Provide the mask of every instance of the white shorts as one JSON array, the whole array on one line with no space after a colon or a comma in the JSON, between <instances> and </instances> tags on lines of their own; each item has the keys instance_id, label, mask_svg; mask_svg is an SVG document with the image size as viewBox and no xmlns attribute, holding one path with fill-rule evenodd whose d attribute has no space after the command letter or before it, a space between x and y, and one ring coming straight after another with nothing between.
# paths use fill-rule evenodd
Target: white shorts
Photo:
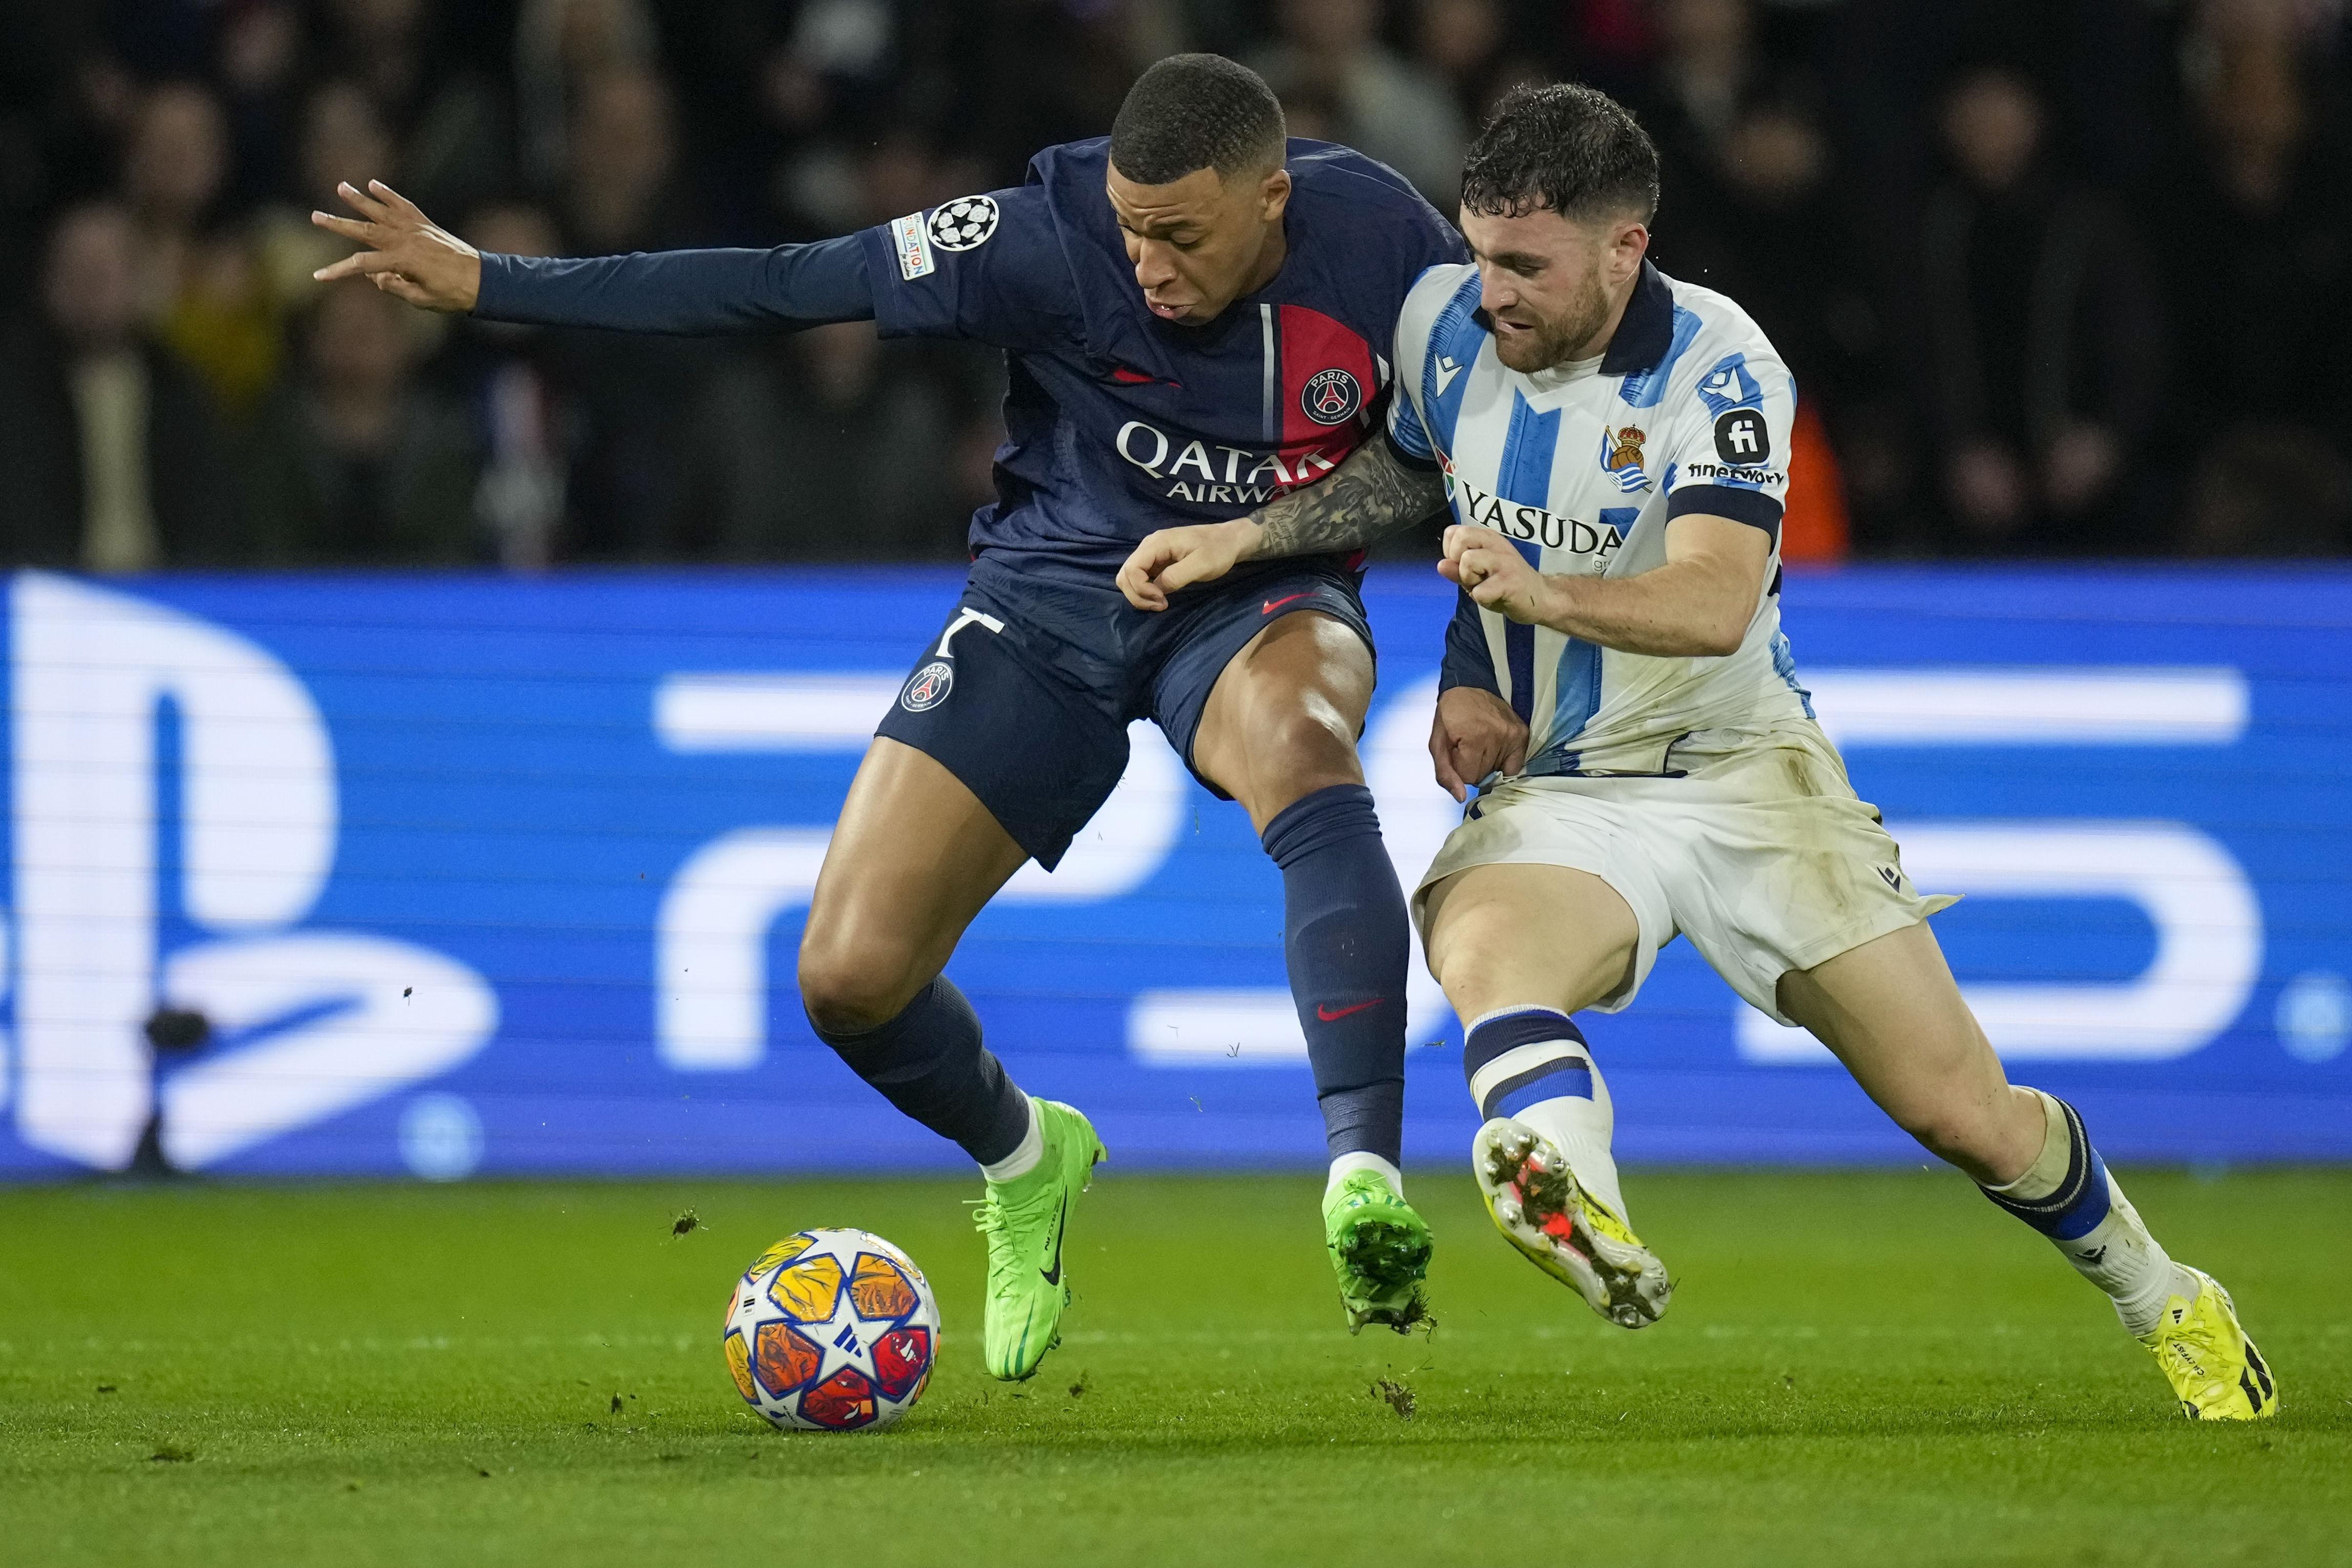
<instances>
[{"instance_id":1,"label":"white shorts","mask_svg":"<svg viewBox=\"0 0 2352 1568\"><path fill-rule=\"evenodd\" d=\"M1629 1006L1652 968L1656 951L1682 934L1745 999L1782 1024L1792 1024L1776 1004L1779 980L1923 918L1958 900L1919 894L1901 868L1898 848L1874 807L1857 799L1835 748L1814 722L1800 720L1753 730L1702 730L1673 747L1668 764L1685 777L1527 777L1507 780L1475 799L1412 896L1412 917L1427 941L1427 894L1438 882L1474 866L1515 863L1559 865L1596 874L1622 895L1636 915L1640 933L1631 977L1621 990L1593 1005L1601 1012Z\"/></svg>"}]
</instances>

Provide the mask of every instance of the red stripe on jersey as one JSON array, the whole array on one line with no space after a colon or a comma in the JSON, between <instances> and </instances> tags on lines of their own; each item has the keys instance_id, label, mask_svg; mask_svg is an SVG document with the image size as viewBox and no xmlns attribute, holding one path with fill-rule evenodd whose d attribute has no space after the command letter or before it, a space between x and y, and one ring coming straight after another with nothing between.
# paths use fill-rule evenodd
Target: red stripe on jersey
<instances>
[{"instance_id":1,"label":"red stripe on jersey","mask_svg":"<svg viewBox=\"0 0 2352 1568\"><path fill-rule=\"evenodd\" d=\"M1283 441L1285 448L1339 440L1350 451L1369 426L1369 411L1379 391L1370 346L1337 319L1300 305L1279 306L1280 381L1283 398Z\"/></svg>"},{"instance_id":2,"label":"red stripe on jersey","mask_svg":"<svg viewBox=\"0 0 2352 1568\"><path fill-rule=\"evenodd\" d=\"M1281 401L1282 439L1278 453L1284 490L1317 481L1330 472L1362 442L1371 427L1370 409L1379 391L1371 348L1363 339L1334 319L1303 306L1279 306L1279 394Z\"/></svg>"}]
</instances>

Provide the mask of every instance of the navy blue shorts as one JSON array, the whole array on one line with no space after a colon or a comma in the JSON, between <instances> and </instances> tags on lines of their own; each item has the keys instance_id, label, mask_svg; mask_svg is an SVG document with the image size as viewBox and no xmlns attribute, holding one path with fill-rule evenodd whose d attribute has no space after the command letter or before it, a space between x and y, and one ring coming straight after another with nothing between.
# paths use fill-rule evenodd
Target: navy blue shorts
<instances>
[{"instance_id":1,"label":"navy blue shorts","mask_svg":"<svg viewBox=\"0 0 2352 1568\"><path fill-rule=\"evenodd\" d=\"M1176 594L1167 612L1143 612L1130 607L1107 573L1097 585L1018 573L977 560L959 607L923 652L877 733L926 752L969 787L1025 852L1050 871L1115 788L1128 765L1128 724L1147 716L1158 724L1188 768L1204 706L1223 667L1265 626L1289 613L1316 610L1347 624L1372 647L1356 573L1333 558L1306 558Z\"/></svg>"}]
</instances>

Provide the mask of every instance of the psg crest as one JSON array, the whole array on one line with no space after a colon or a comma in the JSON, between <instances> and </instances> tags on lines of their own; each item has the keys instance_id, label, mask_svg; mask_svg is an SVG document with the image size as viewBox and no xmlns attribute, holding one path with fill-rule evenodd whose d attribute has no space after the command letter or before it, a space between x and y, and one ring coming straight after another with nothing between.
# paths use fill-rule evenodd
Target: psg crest
<instances>
[{"instance_id":1,"label":"psg crest","mask_svg":"<svg viewBox=\"0 0 2352 1568\"><path fill-rule=\"evenodd\" d=\"M1354 416L1362 405L1362 388L1355 376L1346 370L1335 368L1322 371L1308 379L1301 392L1301 407L1309 419L1322 425L1338 425Z\"/></svg>"},{"instance_id":2,"label":"psg crest","mask_svg":"<svg viewBox=\"0 0 2352 1568\"><path fill-rule=\"evenodd\" d=\"M900 695L900 706L909 712L921 713L937 706L950 695L953 685L954 673L952 664L942 659L925 664L909 678Z\"/></svg>"},{"instance_id":3,"label":"psg crest","mask_svg":"<svg viewBox=\"0 0 2352 1568\"><path fill-rule=\"evenodd\" d=\"M941 250L959 252L975 248L992 237L999 224L999 208L992 197L984 194L962 197L943 204L933 212L927 225L931 245Z\"/></svg>"}]
</instances>

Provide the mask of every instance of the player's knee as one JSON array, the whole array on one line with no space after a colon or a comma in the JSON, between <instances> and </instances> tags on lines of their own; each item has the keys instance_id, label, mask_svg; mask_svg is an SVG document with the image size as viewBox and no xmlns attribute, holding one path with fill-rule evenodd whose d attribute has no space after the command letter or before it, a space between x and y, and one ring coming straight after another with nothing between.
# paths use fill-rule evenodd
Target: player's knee
<instances>
[{"instance_id":1,"label":"player's knee","mask_svg":"<svg viewBox=\"0 0 2352 1568\"><path fill-rule=\"evenodd\" d=\"M1997 1142L1997 1132L1987 1116L1969 1109L1948 1103L1927 1103L1897 1108L1894 1115L1898 1124L1929 1152L1948 1163L1970 1169L1988 1164Z\"/></svg>"},{"instance_id":2,"label":"player's knee","mask_svg":"<svg viewBox=\"0 0 2352 1568\"><path fill-rule=\"evenodd\" d=\"M813 930L803 941L799 956L798 982L802 1004L814 1026L825 1035L860 1034L882 1026L901 1012L925 980L910 977L906 955L840 936L822 936Z\"/></svg>"},{"instance_id":3,"label":"player's knee","mask_svg":"<svg viewBox=\"0 0 2352 1568\"><path fill-rule=\"evenodd\" d=\"M1360 767L1356 758L1354 730L1334 706L1326 702L1259 716L1247 731L1244 752L1257 793L1287 797L1273 809L1328 785L1360 781Z\"/></svg>"}]
</instances>

